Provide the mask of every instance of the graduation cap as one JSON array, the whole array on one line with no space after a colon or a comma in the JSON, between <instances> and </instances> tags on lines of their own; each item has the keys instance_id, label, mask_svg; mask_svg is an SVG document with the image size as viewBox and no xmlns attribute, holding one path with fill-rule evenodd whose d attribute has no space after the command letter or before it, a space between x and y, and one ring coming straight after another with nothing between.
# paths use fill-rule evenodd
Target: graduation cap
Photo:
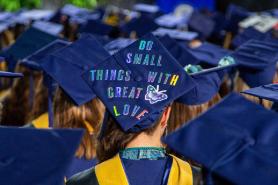
<instances>
[{"instance_id":1,"label":"graduation cap","mask_svg":"<svg viewBox=\"0 0 278 185\"><path fill-rule=\"evenodd\" d=\"M232 42L232 44L234 47L238 47L248 41L252 39L260 40L264 40L267 36L267 34L265 33L260 32L254 28L253 27L249 27L245 29L244 30L244 31L236 35Z\"/></svg>"},{"instance_id":2,"label":"graduation cap","mask_svg":"<svg viewBox=\"0 0 278 185\"><path fill-rule=\"evenodd\" d=\"M192 89L195 85L194 81L185 73L181 65L176 61L156 38L153 34L148 34L110 57L106 60L90 68L83 76L85 80L90 86L97 96L104 104L110 113L116 120L123 130L127 132L138 132L151 126L159 117L163 111L169 104L182 95Z\"/></svg>"},{"instance_id":3,"label":"graduation cap","mask_svg":"<svg viewBox=\"0 0 278 185\"><path fill-rule=\"evenodd\" d=\"M48 89L48 111L49 117L48 115L49 121L49 126L52 127L53 125L53 119L52 102L53 94L56 88L55 89L56 84L55 83L43 70L41 66L42 59L51 54L52 53L56 52L70 44L69 42L58 39L40 49L29 56L23 59L20 63L20 65L24 66L32 70L39 71L43 71L44 79L43 77L44 84ZM34 80L32 74L30 77L29 90L30 88L29 102L31 106L33 105L34 93Z\"/></svg>"},{"instance_id":4,"label":"graduation cap","mask_svg":"<svg viewBox=\"0 0 278 185\"><path fill-rule=\"evenodd\" d=\"M52 53L59 51L62 48L70 44L71 43L60 39L57 39L38 50L22 60L20 63L20 64L33 70L42 70L40 63L41 63L41 60Z\"/></svg>"},{"instance_id":5,"label":"graduation cap","mask_svg":"<svg viewBox=\"0 0 278 185\"><path fill-rule=\"evenodd\" d=\"M198 33L195 32L183 31L175 29L159 28L152 32L152 33L157 36L162 37L168 35L172 38L177 40L186 41L190 41L197 38L198 37Z\"/></svg>"},{"instance_id":6,"label":"graduation cap","mask_svg":"<svg viewBox=\"0 0 278 185\"><path fill-rule=\"evenodd\" d=\"M278 127L277 123L278 115L271 111L269 111L258 105L249 101L238 94L232 93L222 101L194 120L190 122L180 129L166 137L164 141L172 150L188 159L193 160L202 165L209 171L207 178L207 184L213 184L211 174L216 174L234 184L241 185L272 185L276 183L278 179L277 172L278 165L277 161L278 149L278 145L276 141L278 138Z\"/></svg>"},{"instance_id":7,"label":"graduation cap","mask_svg":"<svg viewBox=\"0 0 278 185\"><path fill-rule=\"evenodd\" d=\"M51 18L49 17L53 16L54 12L51 10L34 9L32 10L26 10L21 12L18 16L22 18L30 21L33 20L41 20Z\"/></svg>"},{"instance_id":8,"label":"graduation cap","mask_svg":"<svg viewBox=\"0 0 278 185\"><path fill-rule=\"evenodd\" d=\"M57 82L60 87L64 90L73 101L77 105L81 105L95 98L95 95L91 88L83 81L81 75L84 71L97 64L101 62L109 56L110 56L108 52L90 35L86 34L78 40L70 45L63 48L56 52L49 55L42 59L41 64L42 69L55 81Z\"/></svg>"},{"instance_id":9,"label":"graduation cap","mask_svg":"<svg viewBox=\"0 0 278 185\"><path fill-rule=\"evenodd\" d=\"M63 25L55 23L44 21L36 21L32 24L32 28L33 27L40 30L48 33L54 35L58 35L62 32L63 28Z\"/></svg>"},{"instance_id":10,"label":"graduation cap","mask_svg":"<svg viewBox=\"0 0 278 185\"><path fill-rule=\"evenodd\" d=\"M194 87L194 89L189 92L185 94L177 100L179 102L188 105L199 105L207 102L213 98L218 92L222 83L222 79L224 75L229 70L232 68L237 66L237 65L233 58L229 56L226 56L219 61L219 66L207 69L200 69L200 70L190 74L192 78L196 83L196 87Z\"/></svg>"},{"instance_id":11,"label":"graduation cap","mask_svg":"<svg viewBox=\"0 0 278 185\"><path fill-rule=\"evenodd\" d=\"M131 20L127 23L122 26L121 29L123 32L128 34L128 35L132 32L136 32L137 36L137 37L141 37L146 34L157 29L159 26L155 23L153 19L146 16L141 16L143 15L139 16L141 17L135 18Z\"/></svg>"},{"instance_id":12,"label":"graduation cap","mask_svg":"<svg viewBox=\"0 0 278 185\"><path fill-rule=\"evenodd\" d=\"M119 50L124 48L131 44L136 40L133 39L120 38L116 39L106 44L104 47L110 54L113 54L119 51Z\"/></svg>"},{"instance_id":13,"label":"graduation cap","mask_svg":"<svg viewBox=\"0 0 278 185\"><path fill-rule=\"evenodd\" d=\"M0 71L0 77L3 78L19 78L23 77L23 74L19 73L15 73L3 71Z\"/></svg>"},{"instance_id":14,"label":"graduation cap","mask_svg":"<svg viewBox=\"0 0 278 185\"><path fill-rule=\"evenodd\" d=\"M19 37L13 45L8 49L1 53L1 56L4 56L8 62L8 65L9 71L13 71L16 65L17 61L26 57L30 55L39 49L57 39L57 37L49 34L45 32L39 30L35 28L31 27L19 36Z\"/></svg>"},{"instance_id":15,"label":"graduation cap","mask_svg":"<svg viewBox=\"0 0 278 185\"><path fill-rule=\"evenodd\" d=\"M191 17L188 22L189 29L190 29L196 32L200 33L201 37L202 37L206 38L210 36L214 30L215 24L214 20L211 18L197 11L194 11Z\"/></svg>"},{"instance_id":16,"label":"graduation cap","mask_svg":"<svg viewBox=\"0 0 278 185\"><path fill-rule=\"evenodd\" d=\"M203 42L200 46L196 47L187 47L188 51L199 60L211 66L218 66L218 63L223 57L228 56L231 54L231 51L227 50L216 45L211 43L205 42Z\"/></svg>"},{"instance_id":17,"label":"graduation cap","mask_svg":"<svg viewBox=\"0 0 278 185\"><path fill-rule=\"evenodd\" d=\"M164 45L164 47L168 49L168 50L177 61L184 67L189 64L195 65L199 63L200 61L194 56L184 47L181 46L176 40L172 38L168 35L167 35L160 38L159 37L159 41Z\"/></svg>"},{"instance_id":18,"label":"graduation cap","mask_svg":"<svg viewBox=\"0 0 278 185\"><path fill-rule=\"evenodd\" d=\"M66 15L70 17L73 17L79 15L88 14L89 12L89 10L84 8L80 8L71 4L67 4L63 6L60 10L61 14Z\"/></svg>"},{"instance_id":19,"label":"graduation cap","mask_svg":"<svg viewBox=\"0 0 278 185\"><path fill-rule=\"evenodd\" d=\"M101 20L89 19L86 24L82 25L80 28L79 32L82 33L87 33L101 35L109 35L115 27L110 25L108 25L102 22Z\"/></svg>"},{"instance_id":20,"label":"graduation cap","mask_svg":"<svg viewBox=\"0 0 278 185\"><path fill-rule=\"evenodd\" d=\"M173 28L184 26L185 26L188 20L188 17L184 16L178 16L174 14L170 13L172 14L166 14L159 17L155 19L155 21L158 25L162 27Z\"/></svg>"},{"instance_id":21,"label":"graduation cap","mask_svg":"<svg viewBox=\"0 0 278 185\"><path fill-rule=\"evenodd\" d=\"M261 99L265 99L273 102L278 103L278 84L269 84L267 85L263 85L258 87L252 88L242 92L240 93L246 94L257 97Z\"/></svg>"},{"instance_id":22,"label":"graduation cap","mask_svg":"<svg viewBox=\"0 0 278 185\"><path fill-rule=\"evenodd\" d=\"M265 41L254 40L250 40L236 49L236 50L232 55L239 64L240 75L247 84L251 87L256 87L258 86L272 83L275 72L276 67L276 63L278 59L278 55L277 50L278 44Z\"/></svg>"},{"instance_id":23,"label":"graduation cap","mask_svg":"<svg viewBox=\"0 0 278 185\"><path fill-rule=\"evenodd\" d=\"M238 6L234 4L230 4L226 12L227 24L226 29L231 32L236 33L238 32L238 23L252 14L249 11L242 7Z\"/></svg>"},{"instance_id":24,"label":"graduation cap","mask_svg":"<svg viewBox=\"0 0 278 185\"><path fill-rule=\"evenodd\" d=\"M73 158L82 136L83 131L74 129L42 129L44 130L29 128L18 128L0 127L0 141L1 145L0 160L1 164L0 173L1 184L10 185L20 184L25 185L29 184L52 185L59 185L64 184L64 177Z\"/></svg>"},{"instance_id":25,"label":"graduation cap","mask_svg":"<svg viewBox=\"0 0 278 185\"><path fill-rule=\"evenodd\" d=\"M148 4L138 3L140 4L136 4L133 6L133 10L140 12L144 14L155 14L159 12L159 7L155 5Z\"/></svg>"}]
</instances>

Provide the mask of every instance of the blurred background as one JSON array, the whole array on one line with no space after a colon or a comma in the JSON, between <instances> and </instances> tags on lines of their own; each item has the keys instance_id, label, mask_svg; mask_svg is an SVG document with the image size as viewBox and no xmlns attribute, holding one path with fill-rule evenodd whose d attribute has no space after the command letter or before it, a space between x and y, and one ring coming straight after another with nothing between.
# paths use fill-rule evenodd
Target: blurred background
<instances>
[{"instance_id":1,"label":"blurred background","mask_svg":"<svg viewBox=\"0 0 278 185\"><path fill-rule=\"evenodd\" d=\"M2 11L16 11L22 8L29 8L27 9L36 8L50 9L55 10L62 6L69 3L75 5L79 7L92 8L96 7L98 5L114 5L119 6L125 8L129 8L135 3L143 2L144 3L150 3L154 4L157 3L163 11L168 12L173 10L173 8L182 3L187 3L192 5L197 8L206 8L210 10L215 9L224 12L229 4L232 3L244 7L249 10L254 11L260 11L264 10L278 7L278 0L0 0L0 7Z\"/></svg>"}]
</instances>

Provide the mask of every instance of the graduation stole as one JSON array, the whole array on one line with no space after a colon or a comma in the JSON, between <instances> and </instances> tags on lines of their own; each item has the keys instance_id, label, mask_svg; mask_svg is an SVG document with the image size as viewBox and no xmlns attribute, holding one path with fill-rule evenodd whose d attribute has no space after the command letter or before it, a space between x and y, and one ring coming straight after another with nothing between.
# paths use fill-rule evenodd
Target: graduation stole
<instances>
[{"instance_id":1,"label":"graduation stole","mask_svg":"<svg viewBox=\"0 0 278 185\"><path fill-rule=\"evenodd\" d=\"M49 128L49 126L48 113L45 113L39 116L39 117L32 121L32 125L36 128L40 129L44 129Z\"/></svg>"},{"instance_id":2,"label":"graduation stole","mask_svg":"<svg viewBox=\"0 0 278 185\"><path fill-rule=\"evenodd\" d=\"M116 155L116 156L100 164L95 167L95 171L99 185L113 185L113 184L117 185L121 184L122 185L129 185L128 180L127 178L123 167L121 161L119 154ZM169 176L168 181L168 185L193 185L193 178L191 168L189 164L176 157L172 155L171 156L173 159L172 165Z\"/></svg>"}]
</instances>

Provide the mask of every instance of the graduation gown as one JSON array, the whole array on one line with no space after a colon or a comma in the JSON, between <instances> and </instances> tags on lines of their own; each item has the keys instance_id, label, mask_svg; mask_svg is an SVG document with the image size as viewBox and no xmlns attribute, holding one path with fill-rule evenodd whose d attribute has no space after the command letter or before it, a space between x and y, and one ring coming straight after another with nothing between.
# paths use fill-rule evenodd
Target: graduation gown
<instances>
[{"instance_id":1,"label":"graduation gown","mask_svg":"<svg viewBox=\"0 0 278 185\"><path fill-rule=\"evenodd\" d=\"M65 185L120 185L118 184L125 185L129 185L128 180L123 167L119 154L114 157L104 162L99 164L94 168L89 169L76 175L69 180ZM193 185L193 178L191 168L189 164L182 160L172 155L170 156L173 160L168 180L168 185Z\"/></svg>"}]
</instances>

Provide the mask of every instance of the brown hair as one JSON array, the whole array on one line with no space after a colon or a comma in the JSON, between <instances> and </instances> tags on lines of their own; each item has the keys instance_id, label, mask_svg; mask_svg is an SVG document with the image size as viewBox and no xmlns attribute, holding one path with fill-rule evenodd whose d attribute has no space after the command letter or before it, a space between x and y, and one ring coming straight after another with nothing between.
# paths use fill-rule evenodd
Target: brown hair
<instances>
[{"instance_id":1,"label":"brown hair","mask_svg":"<svg viewBox=\"0 0 278 185\"><path fill-rule=\"evenodd\" d=\"M25 67L18 65L17 64L16 71L19 72L23 73L24 77L23 78L15 79L9 94L7 94L7 96L3 98L3 108L2 119L1 123L10 126L22 126L28 122L31 116L30 115L29 111L32 105L30 105L30 77L33 76L34 82L34 88L35 90L38 86L40 80L41 81L43 77L41 72L36 71L32 71L29 69Z\"/></svg>"},{"instance_id":2,"label":"brown hair","mask_svg":"<svg viewBox=\"0 0 278 185\"><path fill-rule=\"evenodd\" d=\"M80 106L76 106L70 98L62 89L58 88L55 95L54 100L54 127L59 128L81 128L86 129L80 145L75 155L80 158L84 157L89 160L95 156L95 134L90 133L85 124L85 120L93 128L95 133L98 130L103 119L104 111L104 106L101 101L97 98L85 104Z\"/></svg>"},{"instance_id":3,"label":"brown hair","mask_svg":"<svg viewBox=\"0 0 278 185\"><path fill-rule=\"evenodd\" d=\"M249 95L245 94L241 94L249 100L253 102L258 104L261 103L262 103L262 105L266 108L270 109L271 108L273 103L271 101L265 100L261 100L260 102L260 99L254 96ZM250 87L239 77L235 80L237 80L237 85L235 89L236 92L240 92L244 91L248 89L250 89Z\"/></svg>"},{"instance_id":4,"label":"brown hair","mask_svg":"<svg viewBox=\"0 0 278 185\"><path fill-rule=\"evenodd\" d=\"M37 118L44 113L48 111L48 91L44 84L43 83L43 77L42 77L38 79L37 87L35 89L34 95L33 106L31 111L29 115L28 116L28 122L32 122L33 120Z\"/></svg>"},{"instance_id":5,"label":"brown hair","mask_svg":"<svg viewBox=\"0 0 278 185\"><path fill-rule=\"evenodd\" d=\"M206 111L207 109L215 104L221 100L221 98L219 94L216 94L209 102L199 105L194 105L189 106L181 103L175 102L173 103L171 112L169 120L168 131L171 132L172 132L179 128L184 124L188 123L191 119L192 120L198 116L202 113Z\"/></svg>"},{"instance_id":6,"label":"brown hair","mask_svg":"<svg viewBox=\"0 0 278 185\"><path fill-rule=\"evenodd\" d=\"M104 131L100 129L98 135L97 145L96 152L99 162L102 162L107 160L111 158L116 155L119 151L125 149L128 143L129 143L134 139L141 133L144 132L149 135L150 135L155 131L158 126L160 122L161 118L160 118L150 127L146 129L136 133L130 132L124 132L122 129L112 116L110 115L107 122L105 124L105 129Z\"/></svg>"}]
</instances>

